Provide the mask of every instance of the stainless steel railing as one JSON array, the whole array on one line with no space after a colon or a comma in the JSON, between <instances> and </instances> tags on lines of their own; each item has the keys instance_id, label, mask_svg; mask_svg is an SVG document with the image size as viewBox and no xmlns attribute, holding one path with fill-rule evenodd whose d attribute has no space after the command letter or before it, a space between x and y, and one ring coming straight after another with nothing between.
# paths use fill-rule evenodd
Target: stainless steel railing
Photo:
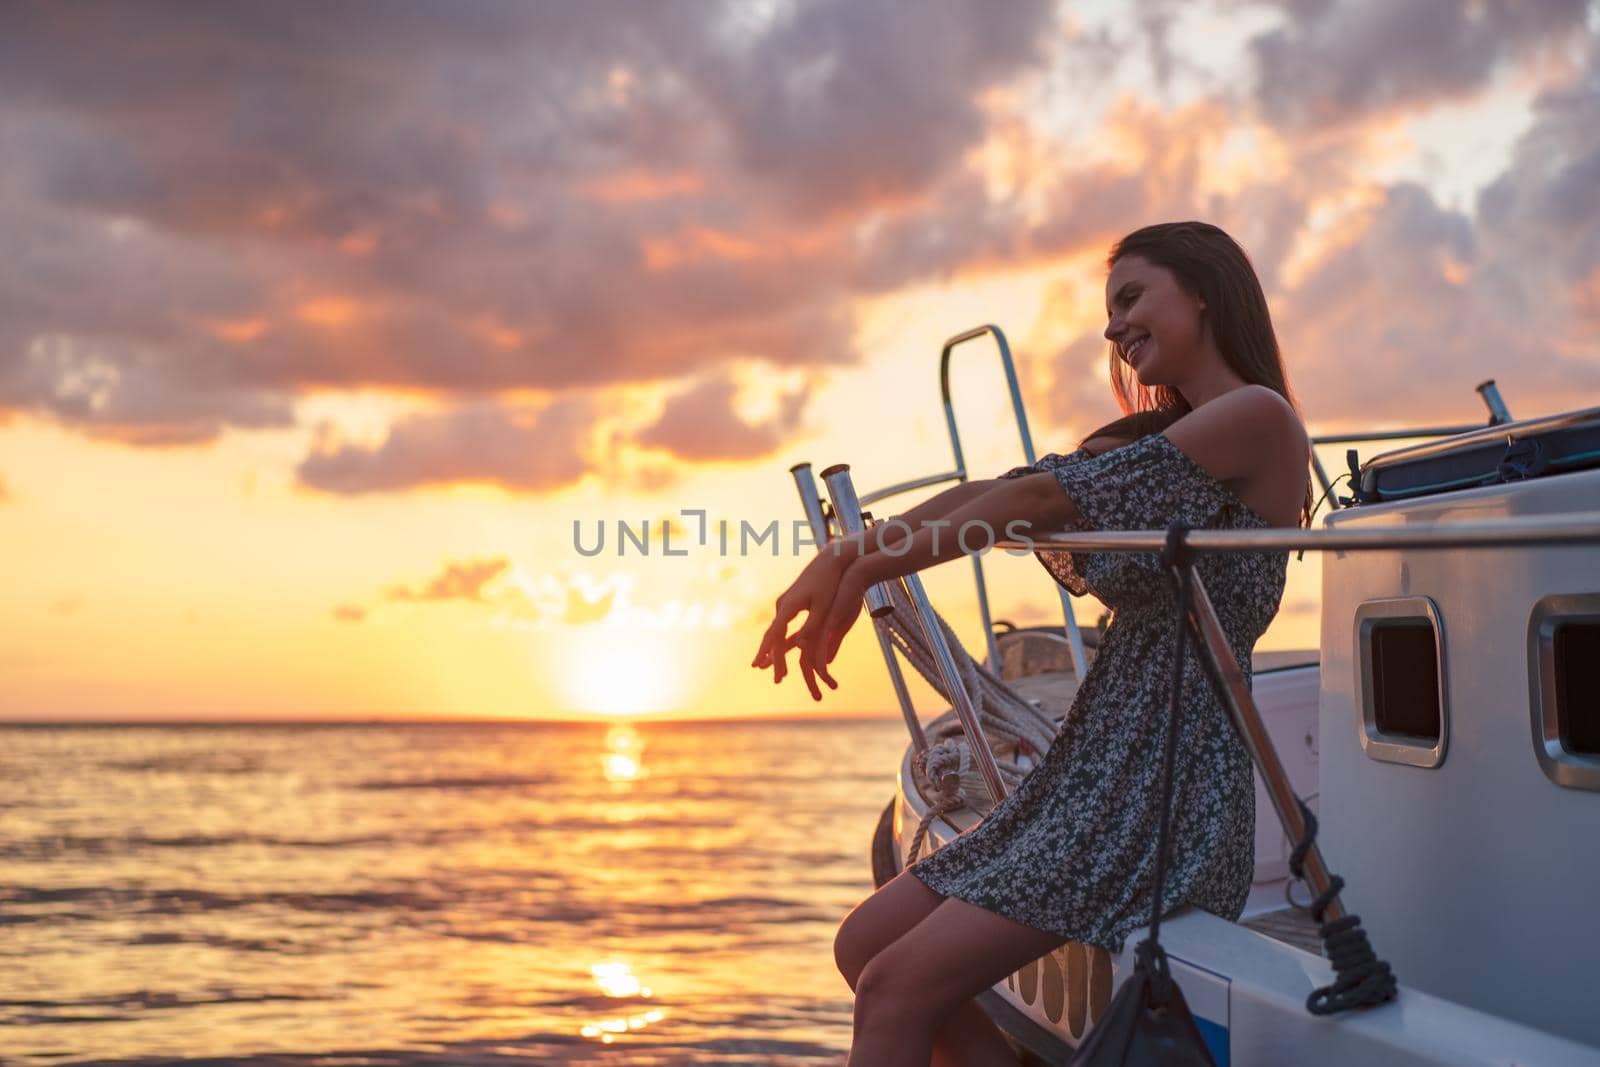
<instances>
[{"instance_id":1,"label":"stainless steel railing","mask_svg":"<svg viewBox=\"0 0 1600 1067\"><path fill-rule=\"evenodd\" d=\"M950 380L951 363L955 350L965 343L988 336L993 337L1000 359L1025 462L1030 465L1037 460L1012 355L1004 333L996 325L988 324L965 331L946 340L941 349L939 372L941 401L955 465L953 469L919 477L859 494L859 503L863 508L904 493L968 480L968 472L953 402ZM998 668L998 653L982 560L974 555L972 562L979 612L986 643L986 656L991 667ZM1063 589L1058 594L1063 614L1063 628L1075 669L1080 676L1087 670L1087 659L1080 630L1072 611L1069 596ZM810 478L809 465L801 464L791 469L803 501L818 495L814 484L800 484ZM821 544L828 519L825 513L820 522L812 520L814 538Z\"/></svg>"}]
</instances>

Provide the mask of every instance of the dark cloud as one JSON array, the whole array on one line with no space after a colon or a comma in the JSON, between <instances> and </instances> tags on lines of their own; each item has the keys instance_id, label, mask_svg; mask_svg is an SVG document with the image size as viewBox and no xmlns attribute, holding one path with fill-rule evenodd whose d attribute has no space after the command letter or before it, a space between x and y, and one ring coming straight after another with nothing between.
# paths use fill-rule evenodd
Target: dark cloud
<instances>
[{"instance_id":1,"label":"dark cloud","mask_svg":"<svg viewBox=\"0 0 1600 1067\"><path fill-rule=\"evenodd\" d=\"M1485 241L1502 256L1490 279L1499 291L1516 299L1516 309L1522 316L1548 316L1551 293L1568 294L1573 286L1594 287L1600 263L1600 45L1592 50L1587 75L1573 85L1545 93L1534 104L1535 121L1517 145L1512 166L1480 195L1477 211ZM1561 333L1582 337L1585 332L1569 322ZM1593 338L1594 321L1589 322L1588 337Z\"/></svg>"},{"instance_id":2,"label":"dark cloud","mask_svg":"<svg viewBox=\"0 0 1600 1067\"><path fill-rule=\"evenodd\" d=\"M1415 425L1418 413L1455 412L1444 421L1470 422L1486 416L1473 388L1485 379L1496 378L1514 414L1523 417L1568 409L1600 399L1600 362L1561 356L1563 318L1572 305L1575 279L1548 276L1551 286L1532 303L1499 281L1525 261L1518 248L1475 226L1466 216L1442 208L1420 186L1394 186L1360 238L1330 257L1279 303L1279 333L1303 403L1310 417L1354 419L1371 424Z\"/></svg>"},{"instance_id":3,"label":"dark cloud","mask_svg":"<svg viewBox=\"0 0 1600 1067\"><path fill-rule=\"evenodd\" d=\"M503 557L476 560L447 562L442 571L422 585L414 588L402 585L389 589L384 596L391 601L440 601L461 600L479 603L487 603L484 591L486 586L506 571L510 564L509 560Z\"/></svg>"},{"instance_id":4,"label":"dark cloud","mask_svg":"<svg viewBox=\"0 0 1600 1067\"><path fill-rule=\"evenodd\" d=\"M573 397L625 382L691 382L634 442L692 460L763 456L799 409L754 426L735 413L725 371L732 363L832 367L857 361L850 307L862 296L1002 265L1013 268L1100 246L1154 218L1210 217L1241 238L1275 299L1317 193L1339 188L1361 163L1336 125L1483 89L1499 71L1582 27L1582 2L1281 0L1282 25L1254 41L1259 96L1246 113L1230 85L1190 108L1119 103L1105 129L1142 158L1072 165L1075 145L1046 144L1023 197L997 198L969 158L990 130L997 90L1019 85L1054 54L1082 67L1073 77L1106 80L1131 44L1092 26L1072 40L1048 0L986 5L947 0L916 5L836 0L754 6L729 0L599 4L476 3L462 9L401 0L340 5L15 3L0 7L0 175L0 410L42 412L93 433L140 444L204 442L229 428L288 426L296 399L319 390L400 389L434 402L370 448L322 438L298 470L303 485L344 494L467 481L530 492L569 484L605 460L589 447L591 412ZM1517 267L1549 236L1562 285L1585 264L1594 168L1573 150L1583 137L1555 128L1556 99L1542 103L1547 144L1485 195L1466 247L1423 226L1439 279L1470 275L1472 301L1526 315L1541 273ZM1218 196L1200 190L1228 129L1262 115L1292 139L1293 172ZM1125 32L1148 46L1158 81L1188 76L1172 0L1144 0ZM1304 285L1337 298L1326 307L1296 300L1310 340L1362 286L1352 263L1330 262ZM1398 240L1436 210L1397 190L1373 223ZM1077 384L1095 337L1086 334L1057 359L1057 383ZM625 475L659 489L672 467ZM557 398L543 411L523 407L524 390ZM1441 308L1463 303L1441 282ZM1490 292L1497 277L1523 302ZM1582 97L1565 122L1581 127Z\"/></svg>"},{"instance_id":5,"label":"dark cloud","mask_svg":"<svg viewBox=\"0 0 1600 1067\"><path fill-rule=\"evenodd\" d=\"M1292 359L1297 348L1308 357L1304 394L1313 413L1374 416L1412 423L1416 409L1455 409L1467 421L1482 414L1473 386L1495 377L1514 415L1525 417L1600 403L1600 366L1592 344L1600 319L1595 300L1600 291L1600 47L1592 47L1580 78L1543 94L1534 102L1534 121L1517 145L1504 175L1481 193L1475 219L1443 209L1420 187L1395 186L1358 240L1325 262L1291 294L1283 314Z\"/></svg>"},{"instance_id":6,"label":"dark cloud","mask_svg":"<svg viewBox=\"0 0 1600 1067\"><path fill-rule=\"evenodd\" d=\"M767 16L733 1L598 5L482 3L461 11L413 1L312 8L251 4L8 4L0 15L0 222L9 238L0 274L0 409L33 410L134 442L200 442L230 426L284 426L293 398L310 390L377 386L459 395L679 378L735 358L794 365L852 362L851 288L935 275L971 252L955 243L926 256L950 209L943 193L985 128L978 95L1036 65L1055 16L1045 0L981 6L950 0L919 5L913 19L898 5L833 1L775 6ZM898 242L881 250L862 223L884 221Z\"/></svg>"},{"instance_id":7,"label":"dark cloud","mask_svg":"<svg viewBox=\"0 0 1600 1067\"><path fill-rule=\"evenodd\" d=\"M913 13L901 4L832 0L798 4L747 50L719 69L712 99L732 130L735 155L747 170L782 187L793 204L810 212L850 213L862 206L912 197L926 189L982 136L985 123L977 101L983 90L1004 82L1043 59L1054 14L1049 0L1023 0L996 5L975 5L959 0L917 3Z\"/></svg>"},{"instance_id":8,"label":"dark cloud","mask_svg":"<svg viewBox=\"0 0 1600 1067\"><path fill-rule=\"evenodd\" d=\"M1584 27L1586 0L1320 0L1281 0L1287 23L1258 37L1251 43L1259 71L1257 90L1261 110L1275 121L1299 127L1351 122L1373 112L1425 105L1481 91L1501 63Z\"/></svg>"},{"instance_id":9,"label":"dark cloud","mask_svg":"<svg viewBox=\"0 0 1600 1067\"><path fill-rule=\"evenodd\" d=\"M371 447L328 440L321 441L298 467L298 479L303 486L329 493L356 494L462 483L490 484L514 491L548 491L575 483L589 469L585 451L594 416L594 407L585 397L564 399L536 412L479 403L440 413L410 415L393 425L381 443Z\"/></svg>"},{"instance_id":10,"label":"dark cloud","mask_svg":"<svg viewBox=\"0 0 1600 1067\"><path fill-rule=\"evenodd\" d=\"M354 623L359 623L365 620L368 613L366 609L358 605L346 604L340 604L333 607L331 614L336 621Z\"/></svg>"},{"instance_id":11,"label":"dark cloud","mask_svg":"<svg viewBox=\"0 0 1600 1067\"><path fill-rule=\"evenodd\" d=\"M1517 145L1502 177L1483 191L1473 215L1445 208L1423 187L1403 182L1372 190L1382 197L1373 209L1344 217L1336 232L1312 232L1312 208L1342 190L1362 187L1357 136L1285 133L1281 148L1290 155L1286 177L1247 184L1223 197L1195 193L1213 142L1203 107L1191 110L1192 122L1175 113L1129 113L1118 127L1154 161L1125 174L1110 170L1087 182L1083 194L1115 197L1084 216L1066 242L1097 238L1136 211L1147 219L1203 217L1223 225L1249 250L1268 294L1293 386L1309 419L1358 425L1474 421L1482 411L1473 389L1482 380L1496 377L1515 415L1530 416L1600 402L1600 368L1592 344L1600 323L1600 49L1592 49L1580 76L1535 100L1533 124ZM1112 412L1100 381L1106 350L1097 325L1068 340L1054 355L1046 414L1058 424L1080 427ZM1321 250L1292 273L1284 269L1292 251L1303 242Z\"/></svg>"},{"instance_id":12,"label":"dark cloud","mask_svg":"<svg viewBox=\"0 0 1600 1067\"><path fill-rule=\"evenodd\" d=\"M0 402L49 412L60 419L78 425L92 435L140 445L191 445L213 440L226 425L251 428L282 427L293 423L288 395L277 391L258 392L219 379L215 367L201 360L185 361L175 350L144 346L125 337L59 333L36 335L26 341L19 358L0 360Z\"/></svg>"},{"instance_id":13,"label":"dark cloud","mask_svg":"<svg viewBox=\"0 0 1600 1067\"><path fill-rule=\"evenodd\" d=\"M727 377L716 375L669 398L659 418L637 435L635 442L641 446L669 451L681 459L700 462L759 458L775 451L798 423L806 401L805 389L796 390L778 398L778 411L767 421L753 424L733 410L737 385Z\"/></svg>"}]
</instances>

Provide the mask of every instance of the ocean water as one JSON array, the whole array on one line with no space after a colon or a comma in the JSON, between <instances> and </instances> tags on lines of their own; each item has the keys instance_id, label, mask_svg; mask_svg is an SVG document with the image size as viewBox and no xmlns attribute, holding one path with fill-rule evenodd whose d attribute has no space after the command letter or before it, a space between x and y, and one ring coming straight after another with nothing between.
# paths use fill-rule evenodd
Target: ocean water
<instances>
[{"instance_id":1,"label":"ocean water","mask_svg":"<svg viewBox=\"0 0 1600 1067\"><path fill-rule=\"evenodd\" d=\"M899 722L887 720L595 725L476 725L0 727L0 1062L10 1065L82 1063L377 1064L804 1064L840 1061L850 1039L850 994L832 967L831 940L839 920L870 888L869 842L904 742Z\"/></svg>"}]
</instances>

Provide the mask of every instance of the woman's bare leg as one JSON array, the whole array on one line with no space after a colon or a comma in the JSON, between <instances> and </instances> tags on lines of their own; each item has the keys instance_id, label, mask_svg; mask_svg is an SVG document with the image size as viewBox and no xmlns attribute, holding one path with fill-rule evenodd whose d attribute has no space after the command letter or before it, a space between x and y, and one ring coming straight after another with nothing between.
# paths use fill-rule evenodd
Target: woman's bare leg
<instances>
[{"instance_id":1,"label":"woman's bare leg","mask_svg":"<svg viewBox=\"0 0 1600 1067\"><path fill-rule=\"evenodd\" d=\"M927 918L946 898L927 887L914 875L903 872L861 903L843 922L835 943L835 954L839 969L853 990L868 962ZM991 1065L1015 1065L1016 1056L987 1015L970 999L950 1013L936 1035L932 1063L938 1067L987 1067Z\"/></svg>"},{"instance_id":2,"label":"woman's bare leg","mask_svg":"<svg viewBox=\"0 0 1600 1067\"><path fill-rule=\"evenodd\" d=\"M835 961L842 975L854 991L860 974L870 960L932 913L946 898L931 889L913 874L903 871L860 903L842 922L835 941Z\"/></svg>"},{"instance_id":3,"label":"woman's bare leg","mask_svg":"<svg viewBox=\"0 0 1600 1067\"><path fill-rule=\"evenodd\" d=\"M852 1067L923 1067L931 1062L936 1034L946 1022L957 1022L957 1013L979 1013L970 999L1014 970L1062 945L1064 938L1021 924L955 898L947 898L915 925L876 954L860 972L856 984L855 1032L849 1062ZM956 1055L975 1054L993 1058L995 1050L980 1048L946 1050Z\"/></svg>"}]
</instances>

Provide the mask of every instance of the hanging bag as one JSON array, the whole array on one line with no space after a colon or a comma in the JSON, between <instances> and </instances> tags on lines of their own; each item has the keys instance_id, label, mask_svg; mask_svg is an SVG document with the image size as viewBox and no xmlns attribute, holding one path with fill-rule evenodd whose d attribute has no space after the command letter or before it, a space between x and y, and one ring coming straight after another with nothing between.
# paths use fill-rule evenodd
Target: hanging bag
<instances>
[{"instance_id":1,"label":"hanging bag","mask_svg":"<svg viewBox=\"0 0 1600 1067\"><path fill-rule=\"evenodd\" d=\"M1177 983L1172 979L1164 951L1149 939L1137 945L1134 973L1127 979L1070 1061L1073 1067L1216 1067Z\"/></svg>"}]
</instances>

